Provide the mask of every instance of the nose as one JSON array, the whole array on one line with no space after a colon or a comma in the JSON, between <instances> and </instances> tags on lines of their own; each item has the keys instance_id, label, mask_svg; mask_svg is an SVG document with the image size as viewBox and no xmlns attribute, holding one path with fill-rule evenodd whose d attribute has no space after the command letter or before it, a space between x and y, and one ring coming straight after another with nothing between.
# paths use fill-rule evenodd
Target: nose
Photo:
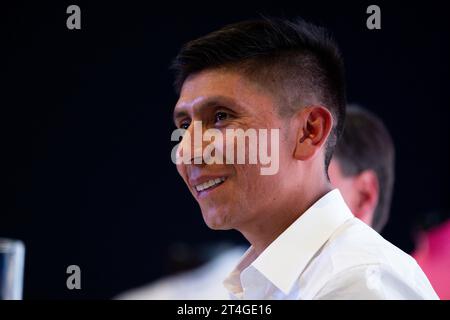
<instances>
[{"instance_id":1,"label":"nose","mask_svg":"<svg viewBox=\"0 0 450 320\"><path fill-rule=\"evenodd\" d=\"M201 121L194 121L185 132L181 141L179 147L177 151L177 156L181 157L183 164L200 165L204 165L203 151L206 146L203 140L203 130Z\"/></svg>"}]
</instances>

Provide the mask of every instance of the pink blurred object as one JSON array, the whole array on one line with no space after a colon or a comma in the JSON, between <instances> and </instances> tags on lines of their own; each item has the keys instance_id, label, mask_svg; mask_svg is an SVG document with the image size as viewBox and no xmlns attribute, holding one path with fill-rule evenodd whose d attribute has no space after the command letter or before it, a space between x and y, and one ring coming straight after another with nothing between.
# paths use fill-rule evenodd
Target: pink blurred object
<instances>
[{"instance_id":1,"label":"pink blurred object","mask_svg":"<svg viewBox=\"0 0 450 320\"><path fill-rule=\"evenodd\" d=\"M450 300L450 220L448 220L440 225L420 234L418 243L415 250L412 255L427 276L431 284L440 298L444 300Z\"/></svg>"}]
</instances>

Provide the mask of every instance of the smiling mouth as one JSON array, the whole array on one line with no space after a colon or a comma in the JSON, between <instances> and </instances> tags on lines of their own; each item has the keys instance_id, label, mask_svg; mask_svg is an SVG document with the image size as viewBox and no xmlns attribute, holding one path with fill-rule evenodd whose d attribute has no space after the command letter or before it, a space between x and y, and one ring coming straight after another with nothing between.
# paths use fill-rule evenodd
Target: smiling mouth
<instances>
[{"instance_id":1,"label":"smiling mouth","mask_svg":"<svg viewBox=\"0 0 450 320\"><path fill-rule=\"evenodd\" d=\"M195 186L196 191L200 193L200 192L209 190L214 188L222 184L226 179L225 177L219 177L221 178L212 179L201 184Z\"/></svg>"}]
</instances>

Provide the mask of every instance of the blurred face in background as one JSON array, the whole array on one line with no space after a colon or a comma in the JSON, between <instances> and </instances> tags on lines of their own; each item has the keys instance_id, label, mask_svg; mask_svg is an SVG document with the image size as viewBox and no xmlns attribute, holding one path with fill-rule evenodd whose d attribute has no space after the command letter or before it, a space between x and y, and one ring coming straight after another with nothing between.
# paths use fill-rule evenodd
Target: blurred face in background
<instances>
[{"instance_id":1,"label":"blurred face in background","mask_svg":"<svg viewBox=\"0 0 450 320\"><path fill-rule=\"evenodd\" d=\"M367 224L372 226L373 216L378 203L379 190L377 177L374 171L370 170L364 170L360 173L352 176L346 176L343 172L339 160L335 157L333 157L330 163L328 172L330 179L332 185L339 189L347 205L355 216Z\"/></svg>"}]
</instances>

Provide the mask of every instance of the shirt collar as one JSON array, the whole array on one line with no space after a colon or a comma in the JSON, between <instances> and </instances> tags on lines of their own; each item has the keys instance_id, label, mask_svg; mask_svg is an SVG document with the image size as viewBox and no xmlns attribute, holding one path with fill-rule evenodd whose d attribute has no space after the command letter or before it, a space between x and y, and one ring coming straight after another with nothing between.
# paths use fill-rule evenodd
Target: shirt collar
<instances>
[{"instance_id":1,"label":"shirt collar","mask_svg":"<svg viewBox=\"0 0 450 320\"><path fill-rule=\"evenodd\" d=\"M295 282L303 271L310 260L322 246L331 236L335 230L347 220L353 216L343 199L338 189L334 189L320 199L306 211L265 249L253 262L249 267L243 270L239 267L254 256L254 251L252 247L249 248L234 271L230 275L228 279L224 282L225 286L232 292L237 292L236 288L242 280L242 286L245 287L245 278L242 273L253 267L274 285L287 295L290 291Z\"/></svg>"}]
</instances>

